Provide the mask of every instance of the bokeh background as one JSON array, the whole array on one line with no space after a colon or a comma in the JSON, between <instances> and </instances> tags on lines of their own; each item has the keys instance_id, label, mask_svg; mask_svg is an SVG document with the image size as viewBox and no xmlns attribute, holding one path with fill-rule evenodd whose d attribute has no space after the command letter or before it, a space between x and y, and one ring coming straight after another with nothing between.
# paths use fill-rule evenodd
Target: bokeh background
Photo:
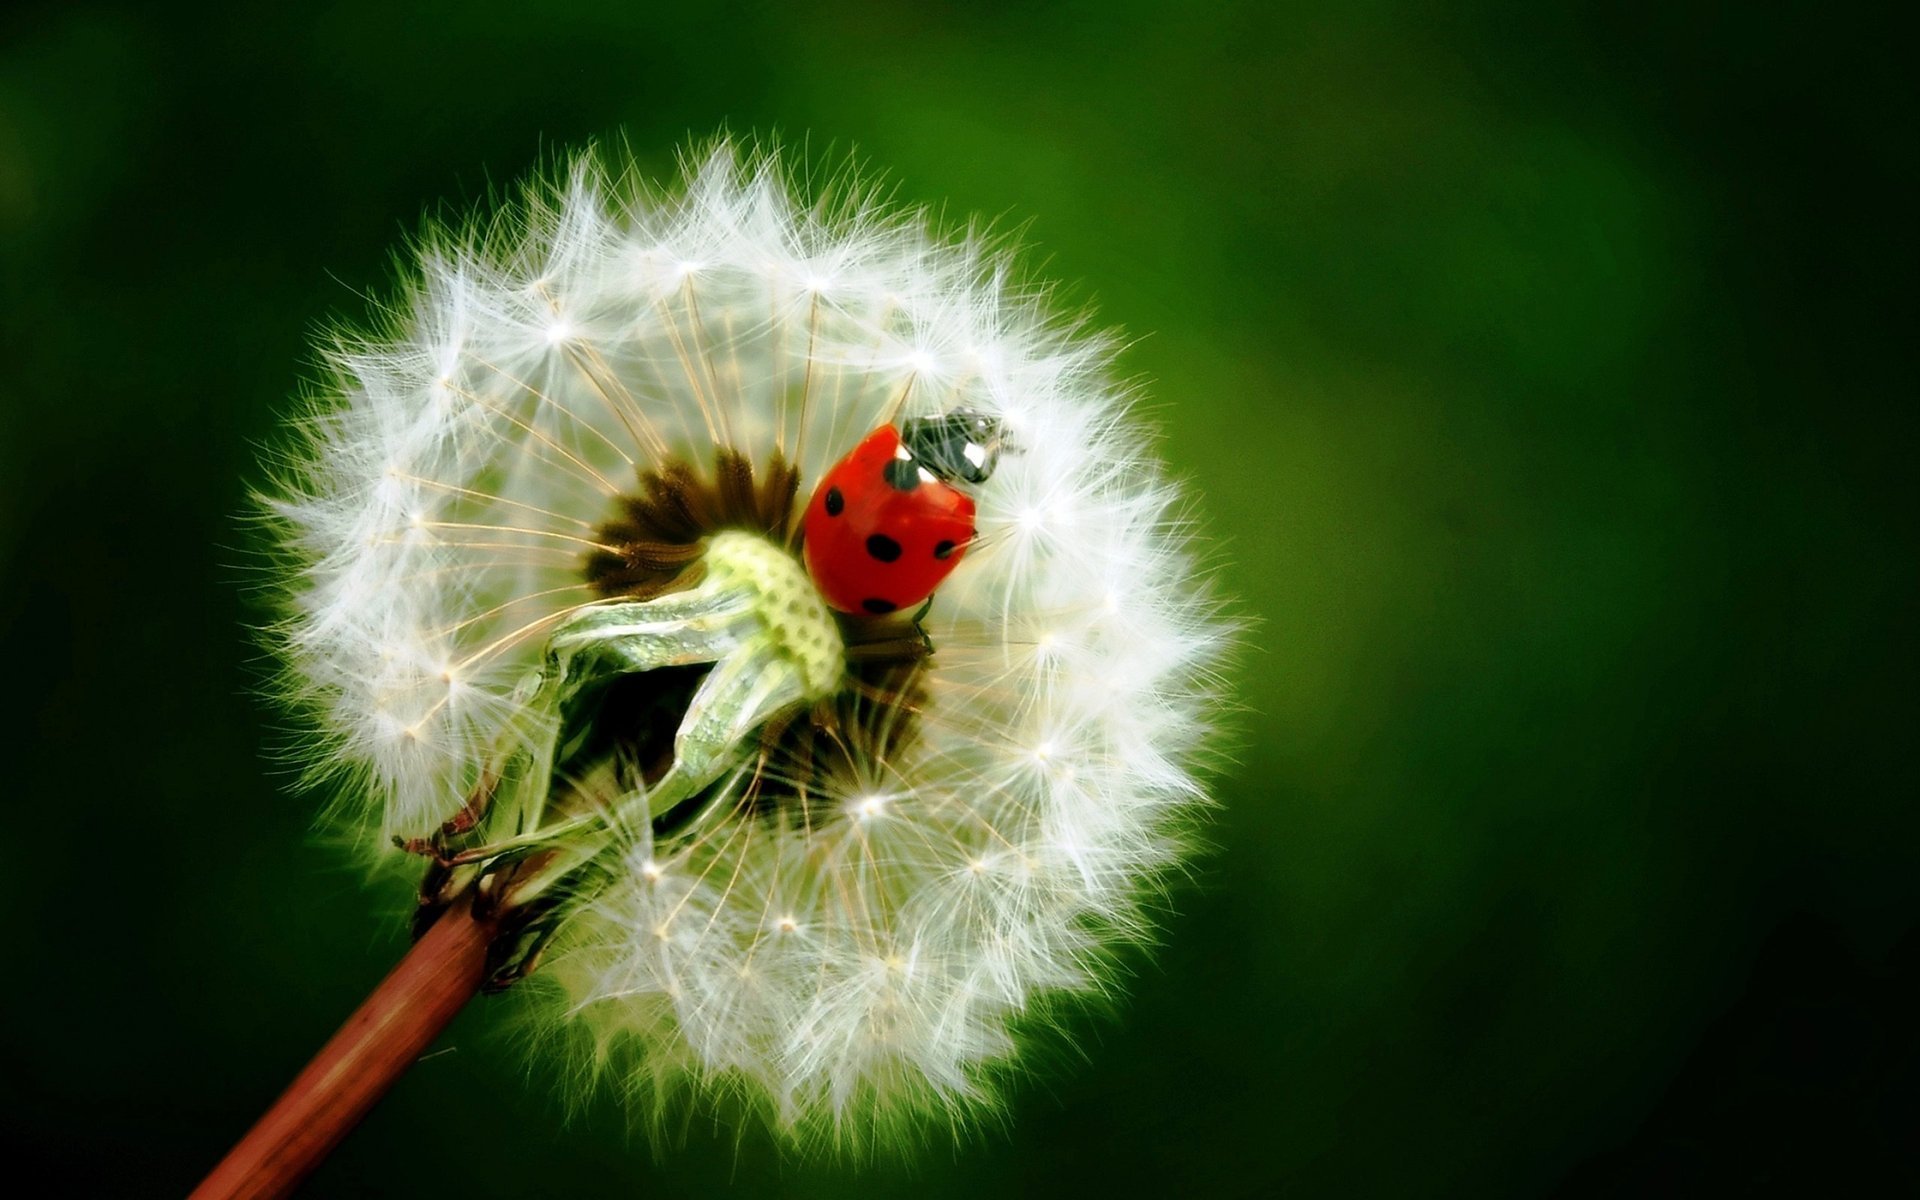
<instances>
[{"instance_id":1,"label":"bokeh background","mask_svg":"<svg viewBox=\"0 0 1920 1200\"><path fill-rule=\"evenodd\" d=\"M1243 710L1210 855L1113 1013L1079 1022L1080 1053L1048 1054L999 1129L901 1165L854 1169L781 1160L761 1139L695 1123L686 1145L655 1161L611 1101L572 1114L477 1004L312 1182L312 1196L968 1196L1844 1194L1920 1187L1920 824L1913 757L1914 411L1911 79L1892 31L1834 4L939 5L352 3L181 8L87 0L14 4L0 21L0 587L7 646L5 1099L9 1173L84 1195L179 1195L219 1156L403 949L404 889L377 890L312 835L313 808L269 756L276 714L255 696L258 558L238 517L324 317L358 315L422 213L470 208L559 149L619 133L660 173L686 141L728 127L863 155L912 199L1025 227L1037 265L1137 340L1125 366L1152 378L1165 456L1194 484L1223 586L1254 622L1233 680Z\"/></svg>"}]
</instances>

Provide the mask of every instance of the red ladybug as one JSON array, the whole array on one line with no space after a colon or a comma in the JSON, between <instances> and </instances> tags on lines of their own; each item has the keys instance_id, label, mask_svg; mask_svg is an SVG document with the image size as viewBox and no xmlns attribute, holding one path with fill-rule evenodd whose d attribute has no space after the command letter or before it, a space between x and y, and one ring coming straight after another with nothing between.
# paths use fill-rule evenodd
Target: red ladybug
<instances>
[{"instance_id":1,"label":"red ladybug","mask_svg":"<svg viewBox=\"0 0 1920 1200\"><path fill-rule=\"evenodd\" d=\"M923 602L958 564L975 535L975 501L955 484L979 485L995 470L1002 445L999 420L963 408L875 429L825 474L808 505L803 524L807 568L826 601L841 612L879 616Z\"/></svg>"}]
</instances>

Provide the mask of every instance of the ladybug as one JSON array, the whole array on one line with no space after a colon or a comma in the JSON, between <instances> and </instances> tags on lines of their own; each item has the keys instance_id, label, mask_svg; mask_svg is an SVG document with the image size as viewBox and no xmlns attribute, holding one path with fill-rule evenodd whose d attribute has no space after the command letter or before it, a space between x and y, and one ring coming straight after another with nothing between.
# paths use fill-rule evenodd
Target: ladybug
<instances>
[{"instance_id":1,"label":"ladybug","mask_svg":"<svg viewBox=\"0 0 1920 1200\"><path fill-rule=\"evenodd\" d=\"M828 604L844 613L883 615L924 602L962 558L975 535L975 502L961 487L983 484L994 472L1002 446L1000 420L971 410L958 409L877 427L824 475L803 516L806 567Z\"/></svg>"}]
</instances>

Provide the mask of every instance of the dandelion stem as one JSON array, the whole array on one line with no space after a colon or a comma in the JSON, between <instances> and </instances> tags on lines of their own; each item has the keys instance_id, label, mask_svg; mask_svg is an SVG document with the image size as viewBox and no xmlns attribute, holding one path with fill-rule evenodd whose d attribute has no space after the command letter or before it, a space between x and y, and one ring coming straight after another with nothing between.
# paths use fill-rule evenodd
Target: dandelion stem
<instances>
[{"instance_id":1,"label":"dandelion stem","mask_svg":"<svg viewBox=\"0 0 1920 1200\"><path fill-rule=\"evenodd\" d=\"M462 900L442 915L192 1194L190 1200L257 1200L288 1195L313 1171L415 1061L476 992L484 980L489 945L500 932L501 915L475 916L470 900Z\"/></svg>"}]
</instances>

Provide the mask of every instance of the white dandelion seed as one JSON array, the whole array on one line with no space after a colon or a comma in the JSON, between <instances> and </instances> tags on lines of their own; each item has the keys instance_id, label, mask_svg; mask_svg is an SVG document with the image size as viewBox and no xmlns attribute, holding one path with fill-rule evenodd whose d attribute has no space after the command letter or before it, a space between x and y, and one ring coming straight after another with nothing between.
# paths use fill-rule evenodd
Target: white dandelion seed
<instances>
[{"instance_id":1,"label":"white dandelion seed","mask_svg":"<svg viewBox=\"0 0 1920 1200\"><path fill-rule=\"evenodd\" d=\"M787 1134L869 1146L902 1123L960 1115L990 1103L994 1070L1014 1053L1012 1022L1048 996L1105 988L1112 945L1143 933L1142 892L1175 861L1202 791L1191 772L1218 695L1212 672L1226 633L1173 519L1176 500L1109 373L1110 342L1056 321L979 239L941 241L918 214L888 215L869 192L796 203L776 165L721 145L664 194L587 158L505 221L432 233L384 331L343 339L274 506L298 558L282 640L291 689L333 739L315 763L356 771L354 827L440 854L428 890L494 884L537 913L546 993L628 1091L661 1108L688 1092L742 1098ZM959 409L990 416L1010 449L976 495L978 536L921 619L828 617L793 550L799 509L832 463L880 424Z\"/></svg>"}]
</instances>

